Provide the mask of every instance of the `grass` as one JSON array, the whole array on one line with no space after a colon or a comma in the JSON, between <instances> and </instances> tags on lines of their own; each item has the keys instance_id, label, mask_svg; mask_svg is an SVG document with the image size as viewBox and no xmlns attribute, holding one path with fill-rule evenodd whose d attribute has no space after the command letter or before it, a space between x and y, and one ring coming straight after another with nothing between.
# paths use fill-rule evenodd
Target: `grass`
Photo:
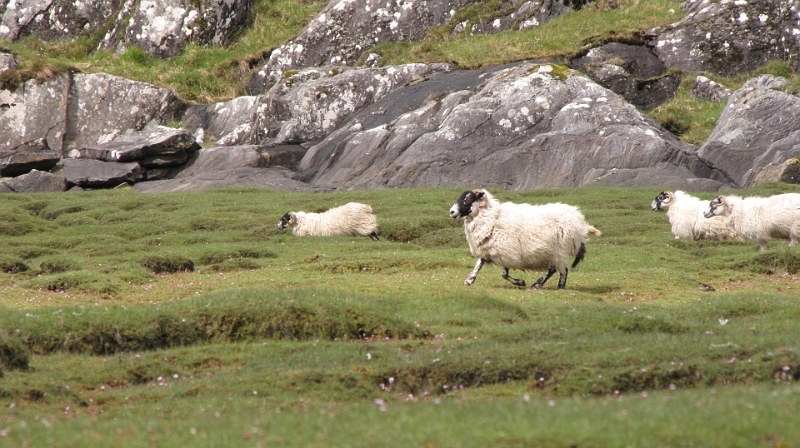
<instances>
[{"instance_id":1,"label":"grass","mask_svg":"<svg viewBox=\"0 0 800 448\"><path fill-rule=\"evenodd\" d=\"M71 447L124 442L125 446L177 443L310 446L414 445L461 446L509 444L547 446L791 446L798 443L797 395L800 365L796 271L800 253L777 240L762 254L753 242L675 241L664 214L648 209L657 189L589 188L494 192L503 200L536 203L562 201L580 206L589 222L604 232L589 242L587 259L570 275L566 290L556 290L554 281L539 290L515 288L500 277L499 267L488 265L471 288L461 284L473 265L459 224L446 213L460 191L449 189L391 190L312 194L243 188L146 196L130 190L89 191L72 194L3 195L0 254L29 268L0 274L0 413L0 435L16 445L39 445L53 439ZM288 210L321 210L350 201L369 202L379 217L380 242L355 237L297 238L275 227L279 218ZM796 186L773 183L742 192L755 195L798 190ZM154 269L152 258L168 266L191 263L194 269ZM517 273L530 282L541 273Z\"/></svg>"}]
</instances>

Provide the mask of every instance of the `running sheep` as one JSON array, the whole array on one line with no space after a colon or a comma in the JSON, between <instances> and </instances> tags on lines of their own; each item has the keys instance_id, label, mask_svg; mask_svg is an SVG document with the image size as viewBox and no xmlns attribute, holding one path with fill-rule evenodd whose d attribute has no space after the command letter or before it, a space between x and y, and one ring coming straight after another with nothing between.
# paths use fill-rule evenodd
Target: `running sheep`
<instances>
[{"instance_id":1,"label":"running sheep","mask_svg":"<svg viewBox=\"0 0 800 448\"><path fill-rule=\"evenodd\" d=\"M464 228L470 251L477 259L474 269L463 283L472 285L484 263L491 262L503 267L502 277L516 286L524 287L526 282L509 276L509 269L529 270L536 269L547 269L546 273L533 284L532 288L540 288L557 271L560 275L558 289L565 288L569 267L569 259L575 257L571 267L575 268L585 257L588 233L599 236L601 232L585 222L584 216L576 207L560 203L554 203L543 205L517 204L509 202L499 203L486 189L464 191L448 212L453 219L464 218Z\"/></svg>"},{"instance_id":2,"label":"running sheep","mask_svg":"<svg viewBox=\"0 0 800 448\"><path fill-rule=\"evenodd\" d=\"M707 219L716 216L722 216L729 220L729 224L742 238L758 242L760 251L767 250L767 244L774 238L789 239L789 247L800 243L800 193L786 193L767 197L718 196L710 202L704 215Z\"/></svg>"},{"instance_id":3,"label":"running sheep","mask_svg":"<svg viewBox=\"0 0 800 448\"><path fill-rule=\"evenodd\" d=\"M666 209L666 214L671 225L671 231L676 239L685 239L698 240L702 239L721 240L740 239L737 233L728 223L727 218L719 217L705 218L704 213L708 207L708 202L679 190L673 192L667 191L662 192L651 202L651 209L655 211Z\"/></svg>"},{"instance_id":4,"label":"running sheep","mask_svg":"<svg viewBox=\"0 0 800 448\"><path fill-rule=\"evenodd\" d=\"M342 206L330 209L323 213L289 212L283 215L277 225L280 230L284 229L288 226L292 227L292 231L295 236L367 236L374 241L378 241L377 228L377 220L370 205L352 202Z\"/></svg>"}]
</instances>

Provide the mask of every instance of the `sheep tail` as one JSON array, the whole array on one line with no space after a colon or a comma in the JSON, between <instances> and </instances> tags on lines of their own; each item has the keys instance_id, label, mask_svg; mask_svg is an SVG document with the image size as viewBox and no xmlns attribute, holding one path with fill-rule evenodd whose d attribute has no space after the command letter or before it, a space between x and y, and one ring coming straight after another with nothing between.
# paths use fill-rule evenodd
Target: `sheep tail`
<instances>
[{"instance_id":1,"label":"sheep tail","mask_svg":"<svg viewBox=\"0 0 800 448\"><path fill-rule=\"evenodd\" d=\"M596 236L601 236L602 234L602 232L592 226L589 226L588 228L588 232Z\"/></svg>"},{"instance_id":2,"label":"sheep tail","mask_svg":"<svg viewBox=\"0 0 800 448\"><path fill-rule=\"evenodd\" d=\"M580 262L584 260L586 253L586 248L585 243L581 243L581 245L577 253L574 261L571 267L574 269Z\"/></svg>"}]
</instances>

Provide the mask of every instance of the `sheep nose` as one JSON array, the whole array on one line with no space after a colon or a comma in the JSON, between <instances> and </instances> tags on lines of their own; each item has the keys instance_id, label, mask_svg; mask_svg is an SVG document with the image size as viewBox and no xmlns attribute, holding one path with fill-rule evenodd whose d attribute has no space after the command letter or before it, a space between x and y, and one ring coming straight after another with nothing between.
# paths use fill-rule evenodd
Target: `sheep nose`
<instances>
[{"instance_id":1,"label":"sheep nose","mask_svg":"<svg viewBox=\"0 0 800 448\"><path fill-rule=\"evenodd\" d=\"M459 214L459 213L456 207L454 206L450 209L449 213L451 217L451 218L455 219L458 218Z\"/></svg>"},{"instance_id":2,"label":"sheep nose","mask_svg":"<svg viewBox=\"0 0 800 448\"><path fill-rule=\"evenodd\" d=\"M651 209L655 211L657 211L659 209L658 204L656 200L653 200L651 203Z\"/></svg>"},{"instance_id":3,"label":"sheep nose","mask_svg":"<svg viewBox=\"0 0 800 448\"><path fill-rule=\"evenodd\" d=\"M705 218L710 218L714 216L714 213L710 211L707 211L703 213Z\"/></svg>"},{"instance_id":4,"label":"sheep nose","mask_svg":"<svg viewBox=\"0 0 800 448\"><path fill-rule=\"evenodd\" d=\"M278 229L282 230L283 229L282 222L279 222L277 225Z\"/></svg>"}]
</instances>

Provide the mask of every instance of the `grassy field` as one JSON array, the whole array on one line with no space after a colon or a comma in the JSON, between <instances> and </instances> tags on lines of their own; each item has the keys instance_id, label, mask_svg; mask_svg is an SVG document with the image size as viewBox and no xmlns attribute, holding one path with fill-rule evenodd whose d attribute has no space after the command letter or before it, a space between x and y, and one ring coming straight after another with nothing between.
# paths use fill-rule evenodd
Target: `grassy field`
<instances>
[{"instance_id":1,"label":"grassy field","mask_svg":"<svg viewBox=\"0 0 800 448\"><path fill-rule=\"evenodd\" d=\"M564 202L576 205L603 234L589 241L586 261L570 274L566 290L557 290L555 279L539 290L517 288L501 278L499 266L487 265L473 286L462 285L473 265L460 224L446 214L460 190L393 190L305 194L253 189L150 195L124 189L62 194L3 195L0 204L0 359L3 376L0 382L0 446L178 445L295 446L794 446L800 443L800 334L799 319L800 253L777 240L762 254L752 242L678 241L671 236L665 214L648 209L658 189L582 188L495 193L500 199L531 203ZM370 203L379 219L379 243L365 238L297 238L275 227L280 215L291 210L318 211L351 201ZM800 187L769 183L743 194L772 194ZM542 273L517 273L530 283Z\"/></svg>"}]
</instances>

